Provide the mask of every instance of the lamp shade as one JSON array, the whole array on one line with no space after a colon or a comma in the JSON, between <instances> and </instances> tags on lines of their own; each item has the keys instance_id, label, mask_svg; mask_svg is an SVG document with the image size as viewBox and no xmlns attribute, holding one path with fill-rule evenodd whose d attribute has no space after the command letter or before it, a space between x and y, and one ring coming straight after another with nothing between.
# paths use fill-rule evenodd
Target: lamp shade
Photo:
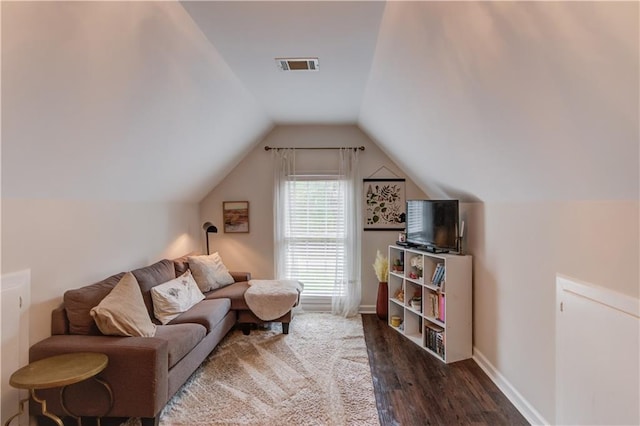
<instances>
[{"instance_id":1,"label":"lamp shade","mask_svg":"<svg viewBox=\"0 0 640 426\"><path fill-rule=\"evenodd\" d=\"M203 225L203 230L207 233L217 233L218 231L217 227L210 222L205 222Z\"/></svg>"},{"instance_id":2,"label":"lamp shade","mask_svg":"<svg viewBox=\"0 0 640 426\"><path fill-rule=\"evenodd\" d=\"M210 254L209 243L209 239L208 234L211 233L216 233L218 232L217 227L210 222L205 222L202 227L205 232L207 254Z\"/></svg>"}]
</instances>

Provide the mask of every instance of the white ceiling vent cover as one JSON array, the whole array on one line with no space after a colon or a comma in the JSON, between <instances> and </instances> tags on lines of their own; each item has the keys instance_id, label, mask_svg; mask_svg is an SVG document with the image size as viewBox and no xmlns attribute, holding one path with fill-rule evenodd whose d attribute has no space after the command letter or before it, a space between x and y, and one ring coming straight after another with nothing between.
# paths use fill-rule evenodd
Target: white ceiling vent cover
<instances>
[{"instance_id":1,"label":"white ceiling vent cover","mask_svg":"<svg viewBox=\"0 0 640 426\"><path fill-rule=\"evenodd\" d=\"M319 63L318 58L275 58L275 60L279 70L284 71L319 71Z\"/></svg>"}]
</instances>

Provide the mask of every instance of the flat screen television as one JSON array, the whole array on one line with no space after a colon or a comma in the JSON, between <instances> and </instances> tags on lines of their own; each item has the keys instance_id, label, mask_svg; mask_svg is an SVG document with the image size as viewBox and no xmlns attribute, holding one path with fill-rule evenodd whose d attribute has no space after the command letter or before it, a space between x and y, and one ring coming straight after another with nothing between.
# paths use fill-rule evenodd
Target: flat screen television
<instances>
[{"instance_id":1,"label":"flat screen television","mask_svg":"<svg viewBox=\"0 0 640 426\"><path fill-rule=\"evenodd\" d=\"M433 251L456 251L457 249L459 214L459 205L458 200L407 200L406 217L406 241L409 246L424 248Z\"/></svg>"}]
</instances>

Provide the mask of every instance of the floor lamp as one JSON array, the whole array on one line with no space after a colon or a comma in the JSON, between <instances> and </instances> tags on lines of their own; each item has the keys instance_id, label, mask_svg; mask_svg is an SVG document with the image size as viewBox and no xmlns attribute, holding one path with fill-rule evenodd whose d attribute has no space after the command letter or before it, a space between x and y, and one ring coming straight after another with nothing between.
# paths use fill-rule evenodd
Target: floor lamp
<instances>
[{"instance_id":1,"label":"floor lamp","mask_svg":"<svg viewBox=\"0 0 640 426\"><path fill-rule=\"evenodd\" d=\"M216 226L214 226L211 222L207 222L203 224L203 230L205 231L207 254L208 255L210 254L209 247L209 233L217 233L218 231Z\"/></svg>"}]
</instances>

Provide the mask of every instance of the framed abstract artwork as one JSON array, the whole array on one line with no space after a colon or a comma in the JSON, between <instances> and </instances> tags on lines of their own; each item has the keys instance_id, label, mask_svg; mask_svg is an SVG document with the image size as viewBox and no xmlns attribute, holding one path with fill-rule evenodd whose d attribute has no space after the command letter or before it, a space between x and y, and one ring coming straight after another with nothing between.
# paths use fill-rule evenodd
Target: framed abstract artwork
<instances>
[{"instance_id":1,"label":"framed abstract artwork","mask_svg":"<svg viewBox=\"0 0 640 426\"><path fill-rule=\"evenodd\" d=\"M406 207L405 184L405 179L401 178L368 178L363 180L364 212L364 230L397 230L405 228Z\"/></svg>"},{"instance_id":2,"label":"framed abstract artwork","mask_svg":"<svg viewBox=\"0 0 640 426\"><path fill-rule=\"evenodd\" d=\"M225 201L223 204L223 210L224 232L227 233L249 233L249 201Z\"/></svg>"}]
</instances>

